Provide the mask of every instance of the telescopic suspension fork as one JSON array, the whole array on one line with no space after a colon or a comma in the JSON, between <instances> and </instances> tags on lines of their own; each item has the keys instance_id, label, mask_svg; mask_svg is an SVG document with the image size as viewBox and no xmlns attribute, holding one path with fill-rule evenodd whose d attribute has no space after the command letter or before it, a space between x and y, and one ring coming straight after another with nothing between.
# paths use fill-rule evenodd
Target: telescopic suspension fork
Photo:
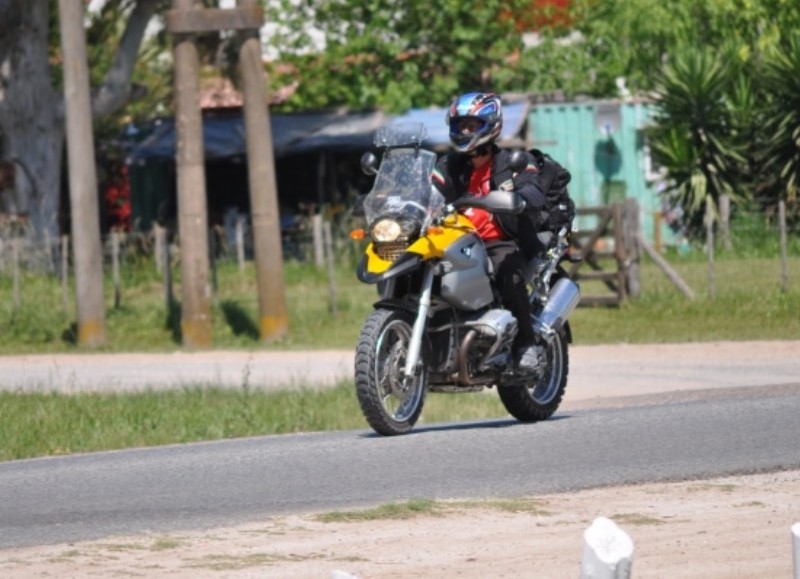
<instances>
[{"instance_id":1,"label":"telescopic suspension fork","mask_svg":"<svg viewBox=\"0 0 800 579\"><path fill-rule=\"evenodd\" d=\"M413 326L411 338L408 347L406 361L403 373L403 380L404 384L409 384L416 375L417 368L420 362L420 355L423 337L431 304L431 295L434 277L434 267L430 264L426 264L421 289L417 316Z\"/></svg>"}]
</instances>

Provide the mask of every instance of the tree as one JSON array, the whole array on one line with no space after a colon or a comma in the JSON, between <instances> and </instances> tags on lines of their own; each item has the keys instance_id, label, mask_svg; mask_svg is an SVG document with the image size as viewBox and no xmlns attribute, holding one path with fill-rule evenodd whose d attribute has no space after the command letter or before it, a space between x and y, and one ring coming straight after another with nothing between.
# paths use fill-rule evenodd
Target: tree
<instances>
[{"instance_id":1,"label":"tree","mask_svg":"<svg viewBox=\"0 0 800 579\"><path fill-rule=\"evenodd\" d=\"M707 202L715 206L722 195L736 196L739 188L746 144L741 139L733 120L729 103L736 79L729 55L721 54L708 48L700 49L688 45L679 51L674 51L672 60L661 70L655 94L657 101L656 125L649 133L654 159L668 171L669 177L667 193L683 208L690 234L700 234L703 230L703 219Z\"/></svg>"},{"instance_id":2,"label":"tree","mask_svg":"<svg viewBox=\"0 0 800 579\"><path fill-rule=\"evenodd\" d=\"M654 75L680 46L690 44L698 48L727 46L736 62L747 63L756 62L762 52L778 45L791 31L800 28L800 5L794 0L716 0L712 2L693 0L675 0L668 2L657 0L571 0L565 20L570 26L544 27L538 30L540 40L522 52L520 70L530 72L529 77L520 79L527 91L542 91L561 90L568 94L582 93L598 97L617 96L616 79L622 76L633 94L646 95L655 85Z\"/></svg>"},{"instance_id":3,"label":"tree","mask_svg":"<svg viewBox=\"0 0 800 579\"><path fill-rule=\"evenodd\" d=\"M780 199L795 201L800 197L800 32L795 32L793 36L787 39L783 48L770 54L765 63L764 85L770 96L764 117L765 147L762 164L764 181L771 185L769 199L773 204Z\"/></svg>"},{"instance_id":4,"label":"tree","mask_svg":"<svg viewBox=\"0 0 800 579\"><path fill-rule=\"evenodd\" d=\"M513 78L506 74L510 59L523 47L520 35L514 29L514 21L506 15L529 4L528 0L489 0L479 3L441 2L432 9L430 2L415 0L402 3L383 1L330 0L325 2L284 0L275 4L266 19L279 25L270 42L280 54L281 68L274 71L275 85L297 84L297 89L283 108L313 108L345 105L355 109L379 107L395 113L409 108L445 104L457 93L467 90L487 90L504 91L513 89ZM319 30L325 42L314 41L313 29Z\"/></svg>"},{"instance_id":5,"label":"tree","mask_svg":"<svg viewBox=\"0 0 800 579\"><path fill-rule=\"evenodd\" d=\"M51 33L56 16L53 2L46 0L0 0L0 88L3 96L0 100L0 153L4 158L13 159L24 169L33 181L33 192L24 209L29 215L32 226L39 235L53 237L59 232L57 223L64 136L64 103L60 80L60 51L52 43ZM157 9L160 0L129 0L119 5L130 10L118 45L110 52L115 56L93 95L93 113L96 118L101 118L121 109L131 97L131 78L147 24Z\"/></svg>"}]
</instances>

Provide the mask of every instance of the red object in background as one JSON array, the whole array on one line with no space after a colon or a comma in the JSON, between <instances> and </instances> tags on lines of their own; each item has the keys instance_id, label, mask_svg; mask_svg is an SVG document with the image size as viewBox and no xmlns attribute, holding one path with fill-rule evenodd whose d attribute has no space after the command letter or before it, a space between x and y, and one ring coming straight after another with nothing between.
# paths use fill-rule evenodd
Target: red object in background
<instances>
[{"instance_id":1,"label":"red object in background","mask_svg":"<svg viewBox=\"0 0 800 579\"><path fill-rule=\"evenodd\" d=\"M535 32L545 28L565 28L571 26L572 22L570 11L570 0L531 0L529 9L521 13L513 14L505 12L504 17L511 18L514 20L516 29L520 32Z\"/></svg>"},{"instance_id":2,"label":"red object in background","mask_svg":"<svg viewBox=\"0 0 800 579\"><path fill-rule=\"evenodd\" d=\"M112 173L112 177L105 189L104 194L104 198L106 203L109 228L118 231L131 231L131 213L130 184L127 165L121 165Z\"/></svg>"}]
</instances>

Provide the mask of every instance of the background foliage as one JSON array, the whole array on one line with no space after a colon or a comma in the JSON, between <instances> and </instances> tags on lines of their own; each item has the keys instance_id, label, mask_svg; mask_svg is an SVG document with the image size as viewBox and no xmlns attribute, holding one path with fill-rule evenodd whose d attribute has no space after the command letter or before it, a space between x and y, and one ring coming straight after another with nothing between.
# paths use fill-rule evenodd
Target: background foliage
<instances>
[{"instance_id":1,"label":"background foliage","mask_svg":"<svg viewBox=\"0 0 800 579\"><path fill-rule=\"evenodd\" d=\"M388 0L268 0L266 6L269 85L278 102L273 107L284 112L335 107L359 110L380 108L395 114L413 107L443 106L457 93L469 90L491 90L502 94L521 93L573 99L585 95L596 98L637 97L655 99L660 108L656 126L649 135L657 162L666 170L671 200L683 209L689 236L702 236L706 202L710 202L715 213L720 195L732 195L735 207L757 207L771 215L780 199L790 201L790 217L800 214L796 201L800 172L800 113L798 84L800 65L800 4L793 0L677 0L667 3L651 0L489 0L478 4L446 1L432 7L429 2L410 0L400 6ZM145 42L135 76L139 98L103 126L119 132L131 119L141 121L171 109L172 78L168 36L163 30ZM89 32L93 75L101 79L131 0L109 3L93 18ZM237 37L227 33L200 36L200 51L205 75L230 77L236 85Z\"/></svg>"}]
</instances>

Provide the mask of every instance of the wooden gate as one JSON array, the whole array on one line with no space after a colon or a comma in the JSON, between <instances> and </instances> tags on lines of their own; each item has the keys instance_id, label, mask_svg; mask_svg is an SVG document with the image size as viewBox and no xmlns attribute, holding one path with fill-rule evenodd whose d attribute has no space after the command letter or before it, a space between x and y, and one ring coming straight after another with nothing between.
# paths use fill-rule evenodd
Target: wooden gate
<instances>
[{"instance_id":1,"label":"wooden gate","mask_svg":"<svg viewBox=\"0 0 800 579\"><path fill-rule=\"evenodd\" d=\"M581 284L581 306L612 306L621 304L628 296L631 264L636 261L631 258L636 246L626 239L625 215L627 213L621 202L609 206L577 208L577 216L596 216L597 222L595 229L573 231L571 242L571 253L573 257L581 257L580 261L572 264L569 270L570 277ZM630 217L635 220L634 214Z\"/></svg>"}]
</instances>

